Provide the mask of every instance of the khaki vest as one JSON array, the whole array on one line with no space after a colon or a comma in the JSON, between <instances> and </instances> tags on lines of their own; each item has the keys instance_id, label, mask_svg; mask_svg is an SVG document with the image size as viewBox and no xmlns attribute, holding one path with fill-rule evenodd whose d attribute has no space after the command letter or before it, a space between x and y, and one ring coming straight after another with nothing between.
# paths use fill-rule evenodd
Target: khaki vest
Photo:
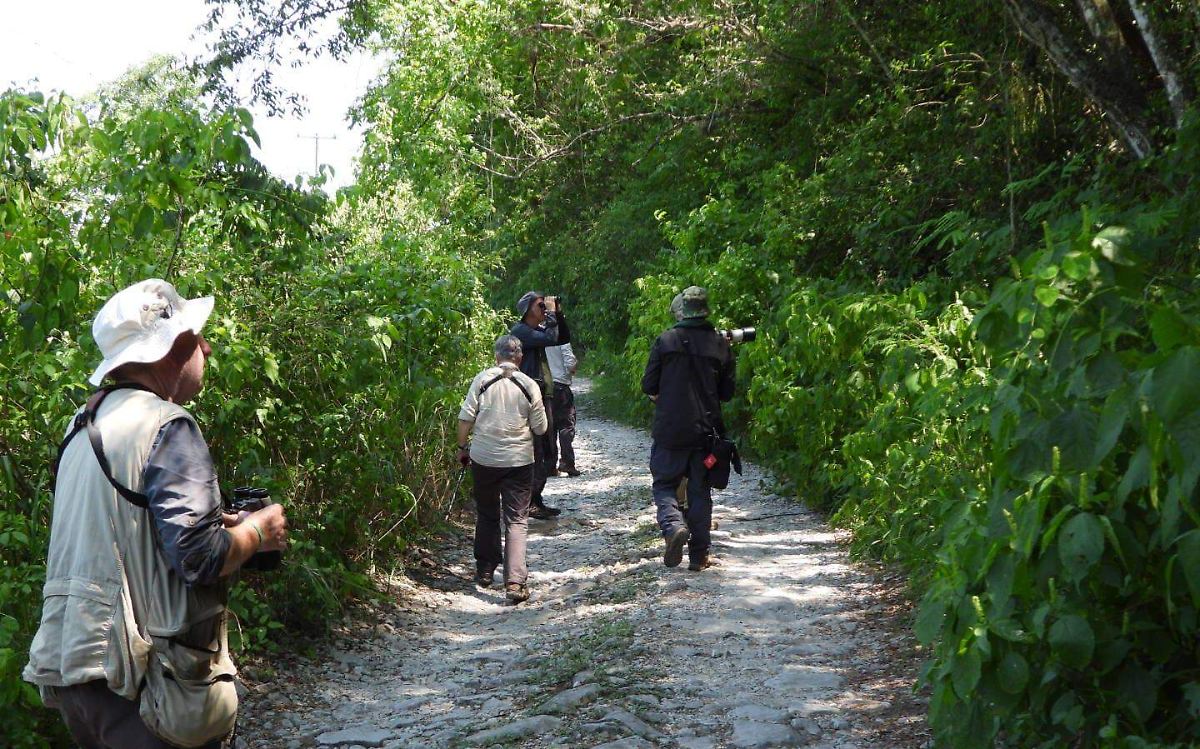
<instances>
[{"instance_id":1,"label":"khaki vest","mask_svg":"<svg viewBox=\"0 0 1200 749\"><path fill-rule=\"evenodd\" d=\"M130 700L138 697L152 654L178 676L235 675L226 640L225 613L229 582L226 578L214 585L187 587L163 556L152 513L123 499L103 475L84 430L64 450L55 491L42 620L32 643L24 679L42 687L67 686L104 678L112 691ZM142 390L120 389L107 396L96 417L115 480L135 491L142 491L142 473L157 434L166 423L177 418L193 419L183 408Z\"/></svg>"}]
</instances>

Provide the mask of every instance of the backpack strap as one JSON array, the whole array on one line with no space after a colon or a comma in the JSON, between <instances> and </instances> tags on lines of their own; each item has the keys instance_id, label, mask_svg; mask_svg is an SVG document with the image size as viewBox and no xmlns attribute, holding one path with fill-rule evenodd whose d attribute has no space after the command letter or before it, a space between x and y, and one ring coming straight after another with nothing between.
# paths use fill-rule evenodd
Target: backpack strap
<instances>
[{"instance_id":1,"label":"backpack strap","mask_svg":"<svg viewBox=\"0 0 1200 749\"><path fill-rule=\"evenodd\" d=\"M56 457L52 465L52 474L56 480L62 457L68 445L80 431L86 430L94 454L105 477L123 498L138 507L145 509L149 506L148 496L132 490L118 482L112 474L110 462L104 452L101 432L95 422L96 415L100 406L106 397L115 390L124 389L134 389L153 392L148 388L136 383L118 383L113 385L102 387L90 396L84 407L76 417L71 430L60 444Z\"/></svg>"},{"instance_id":2,"label":"backpack strap","mask_svg":"<svg viewBox=\"0 0 1200 749\"><path fill-rule=\"evenodd\" d=\"M501 380L507 379L519 389L529 403L532 403L532 398L527 389L514 378L505 376L504 374L500 374L487 382L480 386L478 395L481 399L483 395L492 385Z\"/></svg>"},{"instance_id":3,"label":"backpack strap","mask_svg":"<svg viewBox=\"0 0 1200 749\"><path fill-rule=\"evenodd\" d=\"M704 357L693 352L690 338L685 334L681 334L679 338L686 357L688 361L694 387L693 392L696 398L699 408L711 422L710 426L715 437L723 437L726 432L723 416L718 409L715 413L707 405L705 396L714 395L709 393L703 374L700 369Z\"/></svg>"}]
</instances>

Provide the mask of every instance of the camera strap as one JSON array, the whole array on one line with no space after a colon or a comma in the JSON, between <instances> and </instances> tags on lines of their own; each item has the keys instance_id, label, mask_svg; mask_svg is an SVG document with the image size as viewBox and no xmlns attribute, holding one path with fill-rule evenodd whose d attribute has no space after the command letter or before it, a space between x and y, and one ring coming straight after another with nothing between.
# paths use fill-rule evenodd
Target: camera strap
<instances>
[{"instance_id":1,"label":"camera strap","mask_svg":"<svg viewBox=\"0 0 1200 749\"><path fill-rule=\"evenodd\" d=\"M478 397L481 399L483 395L492 385L501 380L507 379L519 389L529 403L532 403L532 398L528 390L512 377L501 374L480 386Z\"/></svg>"},{"instance_id":2,"label":"camera strap","mask_svg":"<svg viewBox=\"0 0 1200 749\"><path fill-rule=\"evenodd\" d=\"M60 444L57 455L52 465L52 476L57 480L59 466L65 450L74 437L81 431L86 430L94 454L105 477L123 498L138 507L145 509L149 506L148 496L129 489L116 480L112 474L110 462L104 452L101 432L95 422L96 415L101 404L110 393L120 389L133 389L154 392L140 384L125 382L102 387L90 396L84 407L76 416L71 430Z\"/></svg>"}]
</instances>

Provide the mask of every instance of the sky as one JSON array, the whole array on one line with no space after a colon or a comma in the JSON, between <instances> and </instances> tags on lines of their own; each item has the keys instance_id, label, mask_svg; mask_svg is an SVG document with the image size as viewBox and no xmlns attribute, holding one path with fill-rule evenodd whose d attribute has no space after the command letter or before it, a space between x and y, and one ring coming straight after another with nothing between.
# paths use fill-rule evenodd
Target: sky
<instances>
[{"instance_id":1,"label":"sky","mask_svg":"<svg viewBox=\"0 0 1200 749\"><path fill-rule=\"evenodd\" d=\"M0 0L0 91L10 86L61 91L78 98L158 54L193 56L204 50L203 40L192 36L207 14L204 0ZM274 174L289 181L313 173L315 144L320 163L332 166L336 173L326 188L330 191L353 181L353 161L361 145L362 132L351 129L345 113L366 88L380 66L365 55L343 62L321 59L298 70L278 70L275 81L307 97L308 112L302 117L268 117L262 109L251 108L263 148L255 154Z\"/></svg>"}]
</instances>

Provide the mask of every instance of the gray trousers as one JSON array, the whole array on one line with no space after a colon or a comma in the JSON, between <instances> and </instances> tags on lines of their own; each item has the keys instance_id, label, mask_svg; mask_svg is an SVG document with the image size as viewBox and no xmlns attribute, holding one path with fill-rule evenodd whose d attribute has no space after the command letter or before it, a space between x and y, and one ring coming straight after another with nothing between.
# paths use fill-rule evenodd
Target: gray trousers
<instances>
[{"instance_id":1,"label":"gray trousers","mask_svg":"<svg viewBox=\"0 0 1200 749\"><path fill-rule=\"evenodd\" d=\"M533 464L517 467L492 467L471 463L477 514L474 545L474 554L478 571L493 571L503 562L505 583L526 584L528 576L526 561L527 530L534 468ZM504 528L503 550L501 539L501 520Z\"/></svg>"},{"instance_id":2,"label":"gray trousers","mask_svg":"<svg viewBox=\"0 0 1200 749\"><path fill-rule=\"evenodd\" d=\"M702 561L708 553L711 543L712 500L707 467L702 462L708 453L706 449L662 449L655 444L651 448L650 464L653 498L656 506L658 523L664 538L668 538L685 524L690 532L688 548L690 562ZM681 510L677 496L678 487L684 478L688 478L686 491L688 502L686 517Z\"/></svg>"},{"instance_id":3,"label":"gray trousers","mask_svg":"<svg viewBox=\"0 0 1200 749\"><path fill-rule=\"evenodd\" d=\"M174 749L173 745L167 743L152 734L142 721L138 713L138 703L119 696L108 688L105 680L97 680L78 685L53 688L52 693L72 737L81 749ZM220 749L228 744L219 740L206 745L201 749Z\"/></svg>"}]
</instances>

